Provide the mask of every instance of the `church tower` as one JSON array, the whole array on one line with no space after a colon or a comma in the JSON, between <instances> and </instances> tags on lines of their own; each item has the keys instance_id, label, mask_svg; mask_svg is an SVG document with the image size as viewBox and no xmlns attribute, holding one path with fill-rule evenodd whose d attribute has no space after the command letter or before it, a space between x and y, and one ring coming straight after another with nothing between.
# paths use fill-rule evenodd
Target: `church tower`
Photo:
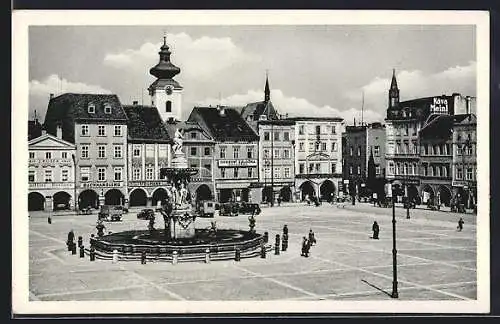
<instances>
[{"instance_id":1,"label":"church tower","mask_svg":"<svg viewBox=\"0 0 500 324\"><path fill-rule=\"evenodd\" d=\"M269 85L268 76L266 72L266 79L264 95L265 99L264 97L264 102L266 102L266 103L270 101L270 89Z\"/></svg>"},{"instance_id":2,"label":"church tower","mask_svg":"<svg viewBox=\"0 0 500 324\"><path fill-rule=\"evenodd\" d=\"M393 69L393 73L390 87L389 92L389 109L391 108L395 108L398 106L399 102L399 90L395 74L395 69Z\"/></svg>"},{"instance_id":3,"label":"church tower","mask_svg":"<svg viewBox=\"0 0 500 324\"><path fill-rule=\"evenodd\" d=\"M159 54L160 59L157 65L150 69L150 74L157 78L148 88L151 99L152 106L156 107L164 122L176 120L180 122L182 109L181 103L183 87L178 82L173 79L174 76L180 73L180 68L174 65L170 61L170 57L171 53L169 47L166 43L166 38L164 35L164 44L161 46Z\"/></svg>"}]
</instances>

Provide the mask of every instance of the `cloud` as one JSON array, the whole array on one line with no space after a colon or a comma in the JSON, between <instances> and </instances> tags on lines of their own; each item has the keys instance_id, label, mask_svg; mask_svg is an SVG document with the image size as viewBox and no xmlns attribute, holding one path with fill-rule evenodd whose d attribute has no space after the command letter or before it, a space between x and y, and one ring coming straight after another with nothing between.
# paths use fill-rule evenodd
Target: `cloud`
<instances>
[{"instance_id":1,"label":"cloud","mask_svg":"<svg viewBox=\"0 0 500 324\"><path fill-rule=\"evenodd\" d=\"M415 98L426 97L445 94L460 93L464 95L476 96L476 61L470 61L468 65L451 67L443 71L427 74L419 70L407 71L405 70L397 72L396 76L400 93L400 100L403 101ZM376 77L367 84L357 89L346 92L346 98L352 102L361 104L362 93L364 92L364 107L384 114L388 103L388 90L392 79Z\"/></svg>"},{"instance_id":2,"label":"cloud","mask_svg":"<svg viewBox=\"0 0 500 324\"><path fill-rule=\"evenodd\" d=\"M280 114L287 114L291 117L340 117L352 122L353 117L360 121L361 118L361 111L352 107L343 111L328 105L322 106L318 106L303 98L291 97L286 96L280 89L275 89L271 91L271 99L274 106ZM262 101L264 97L263 91L257 90L250 90L245 94L235 94L222 99L211 98L207 98L196 103L202 106L215 105L219 103L228 106L242 106L252 102ZM364 110L364 120L368 122L373 121L379 121L383 118L379 113L369 110Z\"/></svg>"},{"instance_id":3,"label":"cloud","mask_svg":"<svg viewBox=\"0 0 500 324\"><path fill-rule=\"evenodd\" d=\"M172 53L171 58L172 63L180 67L182 72L182 77L189 79L202 79L206 80L215 76L219 73L234 66L251 62L260 61L261 59L258 55L244 52L243 49L235 45L231 39L227 37L221 38L216 38L204 36L200 38L194 39L186 33L168 35L167 42ZM162 43L153 44L148 42L144 44L138 49L127 49L118 53L108 53L104 59L104 64L119 69L133 69L137 72L143 73L148 70L158 62L158 52Z\"/></svg>"}]
</instances>

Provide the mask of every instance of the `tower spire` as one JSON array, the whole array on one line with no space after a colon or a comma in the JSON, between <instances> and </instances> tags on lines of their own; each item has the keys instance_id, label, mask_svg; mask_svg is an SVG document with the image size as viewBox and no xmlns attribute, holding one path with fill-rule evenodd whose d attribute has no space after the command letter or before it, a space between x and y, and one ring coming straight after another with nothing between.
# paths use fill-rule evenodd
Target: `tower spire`
<instances>
[{"instance_id":1,"label":"tower spire","mask_svg":"<svg viewBox=\"0 0 500 324\"><path fill-rule=\"evenodd\" d=\"M268 70L266 70L266 79L264 95L265 96L264 101L267 102L270 100L270 90L268 78Z\"/></svg>"},{"instance_id":2,"label":"tower spire","mask_svg":"<svg viewBox=\"0 0 500 324\"><path fill-rule=\"evenodd\" d=\"M400 99L398 84L397 86L397 81L394 67L393 69L393 73L390 87L389 92L389 108L395 108L399 103L399 97Z\"/></svg>"}]
</instances>

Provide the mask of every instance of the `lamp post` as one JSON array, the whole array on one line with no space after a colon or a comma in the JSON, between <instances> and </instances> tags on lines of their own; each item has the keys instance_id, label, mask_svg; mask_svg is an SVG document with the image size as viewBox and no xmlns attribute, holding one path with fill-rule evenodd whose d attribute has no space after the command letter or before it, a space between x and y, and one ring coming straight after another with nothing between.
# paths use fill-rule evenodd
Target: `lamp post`
<instances>
[{"instance_id":1,"label":"lamp post","mask_svg":"<svg viewBox=\"0 0 500 324\"><path fill-rule=\"evenodd\" d=\"M76 161L75 154L72 154L72 158L74 167L73 173L74 183L74 195L73 200L75 213L76 212L78 211L76 192L76 187L77 189L76 182Z\"/></svg>"},{"instance_id":2,"label":"lamp post","mask_svg":"<svg viewBox=\"0 0 500 324\"><path fill-rule=\"evenodd\" d=\"M393 284L391 298L398 298L398 292L397 271L397 260L396 239L396 228L395 207L395 196L394 187L392 187L392 194L391 192L392 200L392 222L393 246L392 250L393 262Z\"/></svg>"},{"instance_id":3,"label":"lamp post","mask_svg":"<svg viewBox=\"0 0 500 324\"><path fill-rule=\"evenodd\" d=\"M407 175L406 177L406 182L405 187L406 193L405 191L406 199L406 219L410 219L410 215L409 211L410 205L409 188L409 180Z\"/></svg>"},{"instance_id":4,"label":"lamp post","mask_svg":"<svg viewBox=\"0 0 500 324\"><path fill-rule=\"evenodd\" d=\"M271 202L270 207L273 207L274 205L274 139L273 122L271 122Z\"/></svg>"}]
</instances>

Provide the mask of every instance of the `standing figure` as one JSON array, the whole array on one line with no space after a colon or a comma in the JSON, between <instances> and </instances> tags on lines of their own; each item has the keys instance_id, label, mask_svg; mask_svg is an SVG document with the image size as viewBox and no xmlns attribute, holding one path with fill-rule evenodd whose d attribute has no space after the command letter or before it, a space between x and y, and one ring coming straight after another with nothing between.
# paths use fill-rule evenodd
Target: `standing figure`
<instances>
[{"instance_id":1,"label":"standing figure","mask_svg":"<svg viewBox=\"0 0 500 324\"><path fill-rule=\"evenodd\" d=\"M96 227L97 230L97 234L100 238L101 237L104 235L104 230L105 226L103 224L102 220L98 220Z\"/></svg>"},{"instance_id":2,"label":"standing figure","mask_svg":"<svg viewBox=\"0 0 500 324\"><path fill-rule=\"evenodd\" d=\"M372 226L373 234L373 239L379 239L379 233L380 229L378 224L375 220Z\"/></svg>"},{"instance_id":3,"label":"standing figure","mask_svg":"<svg viewBox=\"0 0 500 324\"><path fill-rule=\"evenodd\" d=\"M303 239L301 252L301 256L306 256L306 252L308 241L306 237L304 235Z\"/></svg>"},{"instance_id":4,"label":"standing figure","mask_svg":"<svg viewBox=\"0 0 500 324\"><path fill-rule=\"evenodd\" d=\"M183 134L181 130L180 129L176 129L173 141L174 143L172 147L173 151L174 151L174 155L177 154L182 154L183 138Z\"/></svg>"},{"instance_id":5,"label":"standing figure","mask_svg":"<svg viewBox=\"0 0 500 324\"><path fill-rule=\"evenodd\" d=\"M283 235L288 235L288 228L286 224L285 224L283 228Z\"/></svg>"},{"instance_id":6,"label":"standing figure","mask_svg":"<svg viewBox=\"0 0 500 324\"><path fill-rule=\"evenodd\" d=\"M458 226L457 227L458 231L462 231L464 222L463 219L464 218L460 218L458 222Z\"/></svg>"},{"instance_id":7,"label":"standing figure","mask_svg":"<svg viewBox=\"0 0 500 324\"><path fill-rule=\"evenodd\" d=\"M311 246L316 244L316 240L314 234L314 233L311 228L308 235L309 240L308 238L308 242L309 241Z\"/></svg>"}]
</instances>

